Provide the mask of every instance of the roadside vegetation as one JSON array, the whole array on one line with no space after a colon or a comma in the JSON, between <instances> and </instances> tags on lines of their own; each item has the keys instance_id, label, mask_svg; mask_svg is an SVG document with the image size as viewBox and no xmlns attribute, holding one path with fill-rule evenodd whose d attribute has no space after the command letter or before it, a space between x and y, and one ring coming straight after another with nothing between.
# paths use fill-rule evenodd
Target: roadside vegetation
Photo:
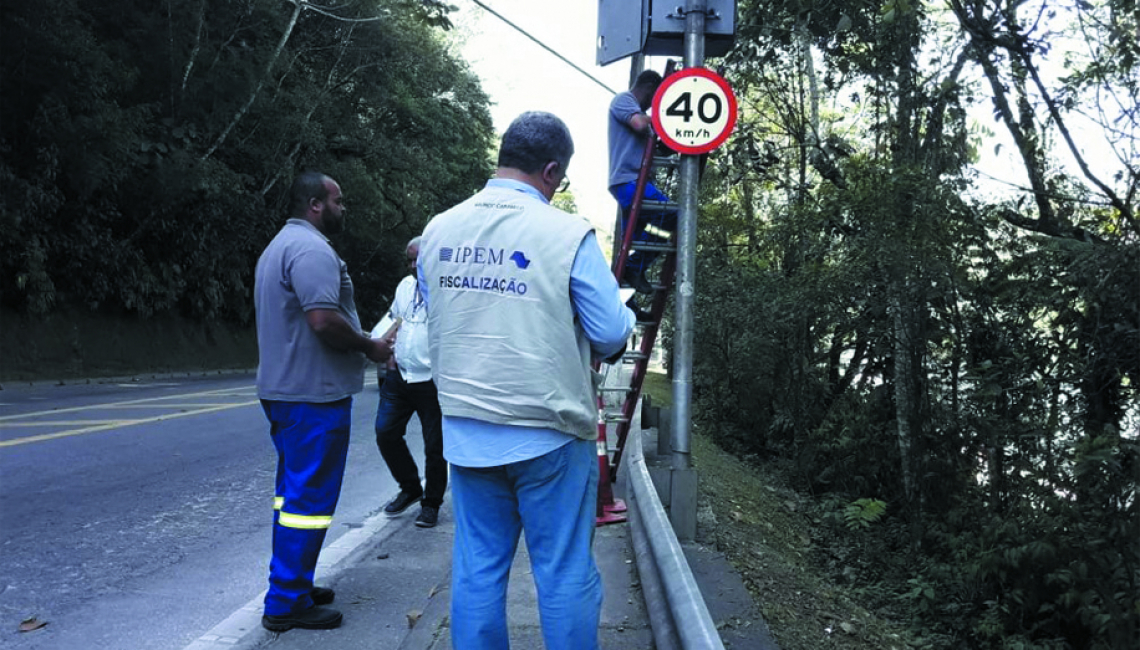
<instances>
[{"instance_id":1,"label":"roadside vegetation","mask_svg":"<svg viewBox=\"0 0 1140 650\"><path fill-rule=\"evenodd\" d=\"M1140 47L1135 3L1111 1L1070 5L1051 1L915 4L894 0L884 3L740 3L738 44L724 64L743 106L740 125L727 151L711 158L701 189L693 391L695 428L765 481L741 516L781 528L788 516L808 527L789 547L878 619L900 621L927 648L1126 649L1140 641L1140 298L1140 229L1135 210L1140 194ZM990 183L973 171L975 162L1005 152L1011 185ZM730 509L716 518L729 531L741 524ZM764 566L741 550L734 556L746 567ZM715 493L724 487L707 471L701 478ZM833 611L861 632L870 624Z\"/></svg>"},{"instance_id":2,"label":"roadside vegetation","mask_svg":"<svg viewBox=\"0 0 1140 650\"><path fill-rule=\"evenodd\" d=\"M945 2L796 0L739 0L735 47L717 66L732 83L741 106L736 132L708 161L700 192L692 410L718 544L738 564L786 648L895 646L1016 650L1112 650L1134 648L1140 636L1140 233L1140 18L1134 0ZM447 42L450 7L436 0L363 0L332 5L294 0L147 2L140 0L44 0L5 4L0 29L0 302L6 330L53 331L67 372L84 372L74 358L100 345L79 328L75 310L129 322L171 314L211 342L231 338L235 366L248 354L253 262L284 219L284 191L295 172L314 167L338 178L348 198L348 232L336 243L362 296L385 296L404 271L381 266L437 212L470 195L490 174L494 136L486 94ZM5 364L18 348L35 370L39 343L17 334L2 338ZM1009 175L999 184L976 171L979 161L998 155ZM385 299L359 305L363 321L373 323ZM172 366L161 344L147 363Z\"/></svg>"},{"instance_id":3,"label":"roadside vegetation","mask_svg":"<svg viewBox=\"0 0 1140 650\"><path fill-rule=\"evenodd\" d=\"M697 541L725 554L742 579L781 650L820 650L830 648L890 650L938 646L908 628L906 601L880 597L868 600L867 592L878 593L893 587L887 582L863 583L855 579L853 567L835 558L856 558L860 535L836 526L835 515L810 496L794 489L779 461L759 464L745 462L717 446L708 435L697 430L692 439L692 459L699 476L699 510ZM671 386L663 373L648 373L643 390L655 405L667 407L671 404ZM719 625L752 625L754 621L718 621ZM883 554L882 562L902 560ZM906 584L893 585L900 591Z\"/></svg>"},{"instance_id":4,"label":"roadside vegetation","mask_svg":"<svg viewBox=\"0 0 1140 650\"><path fill-rule=\"evenodd\" d=\"M313 168L337 178L346 195L347 231L336 244L351 271L358 295L378 298L360 305L362 320L374 323L403 272L403 265L375 263L399 258L407 239L420 233L429 217L469 196L490 175L494 132L486 97L478 80L447 44L448 8L435 0L369 0L328 4L281 0L204 0L158 3L141 0L47 0L31 3L5 3L0 24L0 220L0 308L46 320L75 308L131 320L169 312L196 321L252 322L252 273L258 255L286 219L286 191L295 174Z\"/></svg>"}]
</instances>

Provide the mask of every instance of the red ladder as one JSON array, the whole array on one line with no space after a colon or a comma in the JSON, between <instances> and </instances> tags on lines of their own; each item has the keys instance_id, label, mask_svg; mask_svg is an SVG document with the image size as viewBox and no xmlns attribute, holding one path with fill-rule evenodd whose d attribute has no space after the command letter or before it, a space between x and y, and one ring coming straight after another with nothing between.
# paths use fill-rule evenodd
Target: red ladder
<instances>
[{"instance_id":1,"label":"red ladder","mask_svg":"<svg viewBox=\"0 0 1140 650\"><path fill-rule=\"evenodd\" d=\"M663 243L635 242L633 238L639 220L644 216L678 209L678 204L671 202L645 201L643 196L650 175L657 172L676 169L678 156L654 157L657 141L652 131L647 139L635 193L626 223L621 244L613 264L614 273L621 284L627 260L631 251L652 251L665 254L658 283L653 284L652 300L648 319L636 323L641 332L639 349L624 353L620 363L633 365L628 386L599 388L598 399L600 417L598 428L599 481L596 514L596 525L624 522L626 507L623 501L613 497L612 483L615 479L647 369L674 279L676 259L675 240ZM626 396L618 410L607 410L605 395L611 393L621 393ZM615 424L617 441L612 460L610 460L606 432L610 423ZM660 187L667 187L669 183L661 183Z\"/></svg>"}]
</instances>

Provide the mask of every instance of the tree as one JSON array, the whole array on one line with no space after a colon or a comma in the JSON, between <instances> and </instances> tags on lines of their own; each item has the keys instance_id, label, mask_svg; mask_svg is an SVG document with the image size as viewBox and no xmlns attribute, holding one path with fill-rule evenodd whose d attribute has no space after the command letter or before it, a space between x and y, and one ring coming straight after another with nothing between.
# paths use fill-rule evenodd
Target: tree
<instances>
[{"instance_id":1,"label":"tree","mask_svg":"<svg viewBox=\"0 0 1140 650\"><path fill-rule=\"evenodd\" d=\"M1140 252L1135 229L1137 48L1134 4L1109 1L1069 13L1053 2L928 5L892 0L881 5L817 2L741 3L737 45L726 63L744 111L729 149L711 159L704 189L694 384L697 423L741 455L784 456L793 463L806 487L846 505L866 498L891 504L873 550L906 554L895 563L867 560L868 580L893 578L913 595L910 580L933 586L939 602L924 602L922 626L945 635L946 647L1051 647L1063 638L1073 647L1119 647L1137 633L1136 586L1140 581L1137 426L1140 415ZM1010 200L982 197L968 170L985 136L971 122L986 102L1015 139L1028 182L1023 194ZM1056 80L1045 74L1053 16L1081 35L1088 49ZM1073 124L1084 116L1099 124L1117 155L1115 172L1082 162ZM1071 176L1057 163L1061 154L1074 160ZM910 530L910 547L897 544L900 529Z\"/></svg>"},{"instance_id":2,"label":"tree","mask_svg":"<svg viewBox=\"0 0 1140 650\"><path fill-rule=\"evenodd\" d=\"M349 199L350 231L335 242L354 273L366 318L381 310L367 296L381 297L403 275L399 264L384 265L431 216L472 193L489 175L493 131L486 97L472 73L452 55L440 31L449 25L444 4L406 0L364 1L335 6L299 0L285 4L266 0L108 3L102 0L50 0L34 5L7 5L0 30L4 74L0 78L0 175L11 189L0 200L3 222L0 297L7 308L45 312L74 305L144 314L176 309L190 316L249 319L253 262L281 222L288 179L303 168L319 168L339 179Z\"/></svg>"}]
</instances>

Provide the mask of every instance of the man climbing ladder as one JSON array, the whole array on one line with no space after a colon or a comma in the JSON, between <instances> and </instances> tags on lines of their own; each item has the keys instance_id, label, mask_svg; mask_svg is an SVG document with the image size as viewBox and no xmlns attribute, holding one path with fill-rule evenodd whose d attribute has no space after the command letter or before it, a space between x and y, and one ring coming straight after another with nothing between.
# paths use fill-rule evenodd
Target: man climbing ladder
<instances>
[{"instance_id":1,"label":"man climbing ladder","mask_svg":"<svg viewBox=\"0 0 1140 650\"><path fill-rule=\"evenodd\" d=\"M609 190L621 207L623 233L636 195L638 177L641 172L646 143L652 134L652 121L647 112L663 76L649 69L639 74L630 90L616 95L609 106L608 131L609 155ZM643 208L635 226L634 242L667 242L677 225L677 212L673 209L651 211ZM659 254L655 251L634 250L629 256L620 280L640 293L649 294L654 291L646 276L646 271ZM656 205L666 205L669 201L668 197L651 182L646 182L642 199Z\"/></svg>"}]
</instances>

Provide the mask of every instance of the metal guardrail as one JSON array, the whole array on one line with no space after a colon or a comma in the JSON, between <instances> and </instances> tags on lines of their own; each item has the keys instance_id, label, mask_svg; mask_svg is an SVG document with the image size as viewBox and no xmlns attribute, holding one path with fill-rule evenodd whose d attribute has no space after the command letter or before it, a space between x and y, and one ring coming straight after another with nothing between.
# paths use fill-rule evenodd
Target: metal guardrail
<instances>
[{"instance_id":1,"label":"metal guardrail","mask_svg":"<svg viewBox=\"0 0 1140 650\"><path fill-rule=\"evenodd\" d=\"M656 646L661 650L723 650L724 646L650 476L642 449L640 427L635 427L627 439L624 463L629 466L625 476L632 493L631 510L634 547ZM663 594L665 607L660 607L661 598L656 594ZM638 416L634 424L640 424Z\"/></svg>"}]
</instances>

